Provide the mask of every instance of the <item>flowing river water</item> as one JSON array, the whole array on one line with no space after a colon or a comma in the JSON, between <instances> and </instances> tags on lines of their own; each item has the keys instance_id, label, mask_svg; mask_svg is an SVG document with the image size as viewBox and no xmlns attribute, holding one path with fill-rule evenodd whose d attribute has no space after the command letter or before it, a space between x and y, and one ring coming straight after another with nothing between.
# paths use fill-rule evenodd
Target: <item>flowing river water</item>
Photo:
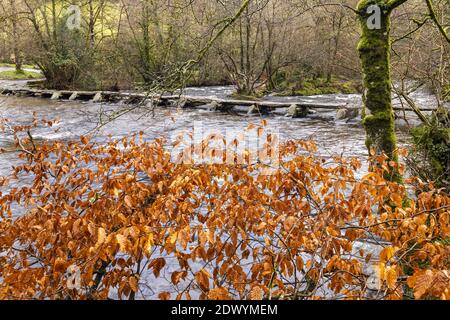
<instances>
[{"instance_id":1,"label":"flowing river water","mask_svg":"<svg viewBox=\"0 0 450 320\"><path fill-rule=\"evenodd\" d=\"M32 121L34 113L39 118L50 120L59 119L58 123L51 129L43 125L32 131L33 137L38 140L50 141L55 140L71 140L86 134L95 128L111 114L131 108L123 103L111 104L76 101L65 101L34 98L10 97L0 97L0 118L6 118L15 124L28 124ZM174 108L158 108L152 112L138 108L121 116L116 120L105 125L96 133L95 138L100 143L109 137L118 138L143 131L146 139L151 140L161 136L173 137L175 132L192 129L194 122L201 121L205 130L216 130L223 133L228 129L244 129L251 123L259 123L261 116L236 113L231 114L200 109L184 109L181 113ZM311 139L316 141L322 155L344 155L350 157L356 157L362 160L367 157L367 150L364 143L366 133L358 120L335 120L336 110L319 112L306 118L292 119L280 114L264 116L269 126L278 130L282 140L293 139ZM308 97L276 97L268 96L263 99L278 101L322 103L346 103L353 106L361 106L361 95L336 94ZM0 155L0 175L6 175L17 161L17 154L12 148L12 136L3 134L0 138L0 147L10 151ZM224 98L233 92L233 87L229 86L188 88L184 91L189 95L208 96ZM421 106L430 107L434 105L433 96L421 92L415 98ZM18 88L26 85L25 81L0 81L0 88ZM404 121L399 123L399 145L406 145L408 141ZM409 124L417 123L415 116L408 112Z\"/></svg>"},{"instance_id":2,"label":"flowing river water","mask_svg":"<svg viewBox=\"0 0 450 320\"><path fill-rule=\"evenodd\" d=\"M37 98L0 97L0 118L6 118L15 124L28 124L32 121L34 113L39 118L60 120L52 129L43 125L33 129L32 134L35 140L50 141L60 140L65 141L77 139L80 135L85 135L98 126L102 116L125 110L131 106L123 103L98 103L75 101L62 101ZM175 132L192 129L194 122L201 121L205 130L217 130L223 133L228 129L244 129L251 123L260 123L260 115L218 112L201 109L184 109L181 113L174 108L157 107L153 112L139 108L125 114L113 122L107 123L96 132L94 139L100 143L111 138L119 138L143 131L145 139L150 140L163 136L173 137ZM264 115L269 127L276 127L280 134L281 140L294 139L311 139L317 142L320 154L325 156L340 155L359 158L364 164L368 154L365 145L365 132L359 120L348 121L335 119L336 111L321 111L307 118L297 119L288 118L281 114ZM336 94L310 97L276 97L268 96L263 99L278 101L329 103L345 103L361 106L361 95L346 95ZM0 176L8 175L12 167L19 163L12 136L4 133L0 137L0 148L8 150L0 155ZM233 92L233 87L211 87L189 88L184 91L187 95L225 97ZM422 92L415 95L414 99L423 107L431 107L435 105L434 98L429 94ZM400 121L398 128L399 146L405 146L409 143L404 121ZM0 81L0 88L19 88L27 85L25 81ZM418 124L413 114L408 112L409 124ZM366 250L378 251L377 247L365 244L361 244ZM154 285L163 290L167 284L160 280ZM20 185L30 181L19 181ZM0 193L8 190L0 188ZM365 165L360 173L364 173Z\"/></svg>"}]
</instances>

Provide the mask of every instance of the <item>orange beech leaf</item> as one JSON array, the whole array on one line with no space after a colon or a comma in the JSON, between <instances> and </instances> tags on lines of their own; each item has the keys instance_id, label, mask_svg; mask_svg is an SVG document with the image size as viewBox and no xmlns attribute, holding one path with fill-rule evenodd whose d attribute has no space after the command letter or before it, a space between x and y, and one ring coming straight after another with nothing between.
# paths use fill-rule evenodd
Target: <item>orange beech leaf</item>
<instances>
[{"instance_id":1,"label":"orange beech leaf","mask_svg":"<svg viewBox=\"0 0 450 320\"><path fill-rule=\"evenodd\" d=\"M171 276L171 280L174 285L177 285L180 281L185 279L187 275L187 272L185 271L181 271L179 272L173 272Z\"/></svg>"},{"instance_id":2,"label":"orange beech leaf","mask_svg":"<svg viewBox=\"0 0 450 320\"><path fill-rule=\"evenodd\" d=\"M88 230L91 235L91 236L95 236L97 232L97 229L94 223L93 224L92 222L88 224Z\"/></svg>"},{"instance_id":3,"label":"orange beech leaf","mask_svg":"<svg viewBox=\"0 0 450 320\"><path fill-rule=\"evenodd\" d=\"M127 241L126 237L120 234L116 235L116 241L119 245L122 252L126 252L127 248Z\"/></svg>"},{"instance_id":4,"label":"orange beech leaf","mask_svg":"<svg viewBox=\"0 0 450 320\"><path fill-rule=\"evenodd\" d=\"M88 138L84 136L80 136L80 140L84 145L85 143L85 145L89 143L89 139Z\"/></svg>"},{"instance_id":5,"label":"orange beech leaf","mask_svg":"<svg viewBox=\"0 0 450 320\"><path fill-rule=\"evenodd\" d=\"M163 258L159 258L152 260L148 266L148 269L153 269L153 273L156 278L158 278L162 269L166 266L166 260Z\"/></svg>"},{"instance_id":6,"label":"orange beech leaf","mask_svg":"<svg viewBox=\"0 0 450 320\"><path fill-rule=\"evenodd\" d=\"M124 201L126 205L130 208L133 208L133 202L130 196L128 194L126 197L125 195Z\"/></svg>"},{"instance_id":7,"label":"orange beech leaf","mask_svg":"<svg viewBox=\"0 0 450 320\"><path fill-rule=\"evenodd\" d=\"M97 245L100 245L104 243L106 238L106 233L105 229L104 229L100 227L99 229L98 227L98 236Z\"/></svg>"},{"instance_id":8,"label":"orange beech leaf","mask_svg":"<svg viewBox=\"0 0 450 320\"><path fill-rule=\"evenodd\" d=\"M252 300L262 300L263 298L263 290L258 286L254 286L251 290L249 295L249 299Z\"/></svg>"},{"instance_id":9,"label":"orange beech leaf","mask_svg":"<svg viewBox=\"0 0 450 320\"><path fill-rule=\"evenodd\" d=\"M119 197L119 196L121 192L121 190L117 188L114 188L113 191L113 193L115 197Z\"/></svg>"},{"instance_id":10,"label":"orange beech leaf","mask_svg":"<svg viewBox=\"0 0 450 320\"><path fill-rule=\"evenodd\" d=\"M130 276L129 282L130 288L135 292L139 291L138 290L138 281L136 277L132 276L131 278Z\"/></svg>"},{"instance_id":11,"label":"orange beech leaf","mask_svg":"<svg viewBox=\"0 0 450 320\"><path fill-rule=\"evenodd\" d=\"M262 230L266 227L267 223L266 222L262 222L258 225L257 230L260 231Z\"/></svg>"},{"instance_id":12,"label":"orange beech leaf","mask_svg":"<svg viewBox=\"0 0 450 320\"><path fill-rule=\"evenodd\" d=\"M196 273L195 276L196 281L200 288L204 291L208 291L209 289L209 280L210 276L208 272L206 270L202 269L202 270Z\"/></svg>"},{"instance_id":13,"label":"orange beech leaf","mask_svg":"<svg viewBox=\"0 0 450 320\"><path fill-rule=\"evenodd\" d=\"M208 299L213 300L230 300L230 297L227 289L222 287L221 288L217 288L211 289L208 293Z\"/></svg>"},{"instance_id":14,"label":"orange beech leaf","mask_svg":"<svg viewBox=\"0 0 450 320\"><path fill-rule=\"evenodd\" d=\"M53 268L55 272L60 273L64 273L66 270L66 261L61 258L57 258L54 263L54 264Z\"/></svg>"},{"instance_id":15,"label":"orange beech leaf","mask_svg":"<svg viewBox=\"0 0 450 320\"><path fill-rule=\"evenodd\" d=\"M168 239L170 244L172 244L172 245L176 243L178 238L179 233L177 232L175 232L171 234Z\"/></svg>"},{"instance_id":16,"label":"orange beech leaf","mask_svg":"<svg viewBox=\"0 0 450 320\"><path fill-rule=\"evenodd\" d=\"M160 294L159 292L158 298L161 300L169 300L171 296L172 295L168 292L161 292Z\"/></svg>"},{"instance_id":17,"label":"orange beech leaf","mask_svg":"<svg viewBox=\"0 0 450 320\"><path fill-rule=\"evenodd\" d=\"M298 271L302 271L304 266L304 264L303 260L301 256L297 256L296 261L296 267Z\"/></svg>"},{"instance_id":18,"label":"orange beech leaf","mask_svg":"<svg viewBox=\"0 0 450 320\"><path fill-rule=\"evenodd\" d=\"M418 299L422 298L428 290L432 284L434 276L432 271L431 270L427 270L424 272L420 273L415 276L414 291L414 296L417 300Z\"/></svg>"},{"instance_id":19,"label":"orange beech leaf","mask_svg":"<svg viewBox=\"0 0 450 320\"><path fill-rule=\"evenodd\" d=\"M284 223L284 230L288 232L293 228L296 222L296 218L291 216L287 218Z\"/></svg>"},{"instance_id":20,"label":"orange beech leaf","mask_svg":"<svg viewBox=\"0 0 450 320\"><path fill-rule=\"evenodd\" d=\"M397 272L395 268L393 267L387 267L385 273L386 273L385 277L388 288L393 289L395 288L397 281Z\"/></svg>"},{"instance_id":21,"label":"orange beech leaf","mask_svg":"<svg viewBox=\"0 0 450 320\"><path fill-rule=\"evenodd\" d=\"M145 240L144 248L146 253L149 254L151 254L152 249L154 245L154 235L151 233L150 233Z\"/></svg>"},{"instance_id":22,"label":"orange beech leaf","mask_svg":"<svg viewBox=\"0 0 450 320\"><path fill-rule=\"evenodd\" d=\"M388 246L382 250L380 254L380 261L382 262L386 262L390 260L394 255L396 250L391 246Z\"/></svg>"},{"instance_id":23,"label":"orange beech leaf","mask_svg":"<svg viewBox=\"0 0 450 320\"><path fill-rule=\"evenodd\" d=\"M180 242L180 245L184 248L182 249L186 249L190 239L190 233L188 229L184 229L180 231L178 235L178 238Z\"/></svg>"}]
</instances>

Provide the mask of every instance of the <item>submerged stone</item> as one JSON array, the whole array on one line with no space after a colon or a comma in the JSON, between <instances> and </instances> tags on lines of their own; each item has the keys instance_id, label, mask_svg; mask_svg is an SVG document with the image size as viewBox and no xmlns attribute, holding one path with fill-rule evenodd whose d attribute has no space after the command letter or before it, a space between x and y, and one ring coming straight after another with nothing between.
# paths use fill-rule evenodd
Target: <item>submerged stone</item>
<instances>
[{"instance_id":1,"label":"submerged stone","mask_svg":"<svg viewBox=\"0 0 450 320\"><path fill-rule=\"evenodd\" d=\"M207 110L210 111L216 111L221 109L221 105L220 103L216 101L212 101L211 103L207 105Z\"/></svg>"},{"instance_id":2,"label":"submerged stone","mask_svg":"<svg viewBox=\"0 0 450 320\"><path fill-rule=\"evenodd\" d=\"M299 106L296 104L292 104L288 109L286 115L286 116L294 118L303 118L307 116L310 113L309 108L308 108L304 106Z\"/></svg>"},{"instance_id":3,"label":"submerged stone","mask_svg":"<svg viewBox=\"0 0 450 320\"><path fill-rule=\"evenodd\" d=\"M342 120L347 118L348 113L348 109L344 108L340 108L342 109L338 109L336 113L336 120Z\"/></svg>"},{"instance_id":4,"label":"submerged stone","mask_svg":"<svg viewBox=\"0 0 450 320\"><path fill-rule=\"evenodd\" d=\"M359 116L359 109L353 108L342 108L337 110L335 119L338 120L345 120L343 119L351 120Z\"/></svg>"}]
</instances>

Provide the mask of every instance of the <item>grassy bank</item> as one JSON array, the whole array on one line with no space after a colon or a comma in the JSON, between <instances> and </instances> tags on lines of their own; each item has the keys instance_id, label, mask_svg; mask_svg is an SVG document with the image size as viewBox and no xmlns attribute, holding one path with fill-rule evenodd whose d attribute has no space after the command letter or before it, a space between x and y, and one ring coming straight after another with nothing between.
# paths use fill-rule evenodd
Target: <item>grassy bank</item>
<instances>
[{"instance_id":1,"label":"grassy bank","mask_svg":"<svg viewBox=\"0 0 450 320\"><path fill-rule=\"evenodd\" d=\"M39 79L43 77L43 76L40 72L24 71L8 70L10 71L6 71L0 72L0 80L24 80Z\"/></svg>"},{"instance_id":2,"label":"grassy bank","mask_svg":"<svg viewBox=\"0 0 450 320\"><path fill-rule=\"evenodd\" d=\"M333 77L329 82L326 78L306 79L294 81L284 81L278 85L274 95L281 96L309 96L327 94L352 94L361 92L361 86L360 81L336 78Z\"/></svg>"},{"instance_id":3,"label":"grassy bank","mask_svg":"<svg viewBox=\"0 0 450 320\"><path fill-rule=\"evenodd\" d=\"M338 77L333 77L329 81L325 78L310 78L291 76L287 80L285 76L281 79L275 79L275 89L270 89L264 87L253 94L249 94L246 92L236 92L232 94L232 97L236 99L241 99L248 100L260 98L270 94L276 96L310 96L330 94L358 94L362 92L362 88L361 81L357 79L350 79Z\"/></svg>"},{"instance_id":4,"label":"grassy bank","mask_svg":"<svg viewBox=\"0 0 450 320\"><path fill-rule=\"evenodd\" d=\"M7 67L14 68L16 67L15 64L7 63L0 63L0 67ZM25 69L37 69L38 67L33 65L27 64L22 65L22 68Z\"/></svg>"}]
</instances>

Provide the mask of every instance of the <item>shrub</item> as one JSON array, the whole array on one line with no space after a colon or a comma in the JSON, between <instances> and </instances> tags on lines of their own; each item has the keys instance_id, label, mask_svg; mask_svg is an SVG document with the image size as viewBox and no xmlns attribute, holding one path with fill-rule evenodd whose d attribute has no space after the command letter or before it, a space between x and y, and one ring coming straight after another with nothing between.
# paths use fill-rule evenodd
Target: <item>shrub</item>
<instances>
[{"instance_id":1,"label":"shrub","mask_svg":"<svg viewBox=\"0 0 450 320\"><path fill-rule=\"evenodd\" d=\"M440 122L432 121L428 124L412 129L411 133L413 140L413 146L411 155L408 159L408 163L414 174L425 180L434 182L436 186L445 188L450 192L450 130L448 120Z\"/></svg>"},{"instance_id":2,"label":"shrub","mask_svg":"<svg viewBox=\"0 0 450 320\"><path fill-rule=\"evenodd\" d=\"M19 147L31 147L22 154L23 164L14 168L11 176L0 179L0 186L10 188L0 195L0 299L133 299L137 298L216 299L305 299L334 298L363 299L368 297L396 299L432 297L446 299L450 298L448 266L450 229L449 224L450 197L437 191L418 192L418 196L403 207L407 188L420 188L412 179L406 186L386 181L381 170L387 167L382 156L374 159L382 164L359 180L354 176L361 163L354 159L326 159L316 155L316 147L312 142L288 141L280 149L282 159L280 169L268 176L257 174L265 165L179 165L172 162L163 139L145 143L141 135L97 145L85 137L67 144L58 142L37 146L25 138L20 139L20 131L31 128L13 127ZM364 271L366 265L376 267L377 288L368 289L370 274ZM380 254L366 250L361 244L369 240L379 244ZM79 270L78 286L68 280L68 271ZM33 181L14 187L14 181L26 176Z\"/></svg>"}]
</instances>

